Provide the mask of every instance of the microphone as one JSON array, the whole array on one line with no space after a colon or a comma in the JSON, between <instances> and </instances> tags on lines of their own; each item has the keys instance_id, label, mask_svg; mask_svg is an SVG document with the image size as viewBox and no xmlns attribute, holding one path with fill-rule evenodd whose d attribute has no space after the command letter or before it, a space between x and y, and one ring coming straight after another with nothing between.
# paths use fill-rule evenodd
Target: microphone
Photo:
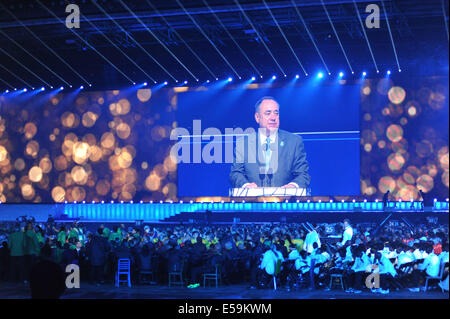
<instances>
[{"instance_id":1,"label":"microphone","mask_svg":"<svg viewBox=\"0 0 450 319\"><path fill-rule=\"evenodd\" d=\"M259 166L259 177L261 182L261 186L264 187L265 187L265 180L266 172L266 168L265 166L261 166L260 168Z\"/></svg>"},{"instance_id":2,"label":"microphone","mask_svg":"<svg viewBox=\"0 0 450 319\"><path fill-rule=\"evenodd\" d=\"M269 184L268 186L271 187L272 185L273 170L272 168L268 168L267 171L267 173Z\"/></svg>"}]
</instances>

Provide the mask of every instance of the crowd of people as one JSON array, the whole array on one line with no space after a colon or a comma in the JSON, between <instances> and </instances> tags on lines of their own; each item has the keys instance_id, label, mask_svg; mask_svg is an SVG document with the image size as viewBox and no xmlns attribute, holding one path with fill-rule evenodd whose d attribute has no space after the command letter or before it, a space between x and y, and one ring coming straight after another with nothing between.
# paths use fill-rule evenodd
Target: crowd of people
<instances>
[{"instance_id":1,"label":"crowd of people","mask_svg":"<svg viewBox=\"0 0 450 319\"><path fill-rule=\"evenodd\" d=\"M15 222L3 222L0 226L0 281L29 282L35 265L44 259L58 265L63 273L68 265L78 264L82 282L100 285L113 283L118 259L129 259L131 263L131 277L133 284L142 284L143 274L152 274L149 281L159 285L167 285L169 272L181 269L187 287L197 287L202 281L202 274L219 272L222 285L247 284L250 289L272 289L275 285L287 290L308 289L330 289L332 277L341 277L346 293L359 293L365 290L385 294L393 291L407 289L416 292L421 291L427 276L438 278L431 286L448 291L448 264L449 252L448 225L424 224L415 226L403 223L379 225L369 223L352 225L349 220L334 224L289 223L214 225L181 224L177 225L141 225L83 224L78 222L56 223L50 217L47 223L38 223L25 217Z\"/></svg>"}]
</instances>

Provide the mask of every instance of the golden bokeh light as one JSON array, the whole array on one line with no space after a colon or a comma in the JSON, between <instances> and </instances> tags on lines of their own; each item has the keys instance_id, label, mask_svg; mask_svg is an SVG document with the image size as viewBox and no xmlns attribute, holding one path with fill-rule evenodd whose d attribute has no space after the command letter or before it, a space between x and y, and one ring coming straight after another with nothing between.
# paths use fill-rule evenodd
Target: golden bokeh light
<instances>
[{"instance_id":1,"label":"golden bokeh light","mask_svg":"<svg viewBox=\"0 0 450 319\"><path fill-rule=\"evenodd\" d=\"M15 160L14 164L14 168L19 171L22 171L25 167L25 161L21 158L19 158Z\"/></svg>"},{"instance_id":2,"label":"golden bokeh light","mask_svg":"<svg viewBox=\"0 0 450 319\"><path fill-rule=\"evenodd\" d=\"M65 199L65 190L61 186L57 186L52 189L51 194L52 197L55 202L63 202Z\"/></svg>"},{"instance_id":3,"label":"golden bokeh light","mask_svg":"<svg viewBox=\"0 0 450 319\"><path fill-rule=\"evenodd\" d=\"M387 129L386 131L386 135L389 140L393 142L397 142L401 140L403 136L403 130L401 126L395 124L391 124Z\"/></svg>"},{"instance_id":4,"label":"golden bokeh light","mask_svg":"<svg viewBox=\"0 0 450 319\"><path fill-rule=\"evenodd\" d=\"M84 164L89 159L90 153L90 147L88 143L84 142L77 142L73 144L72 157L73 161L78 164Z\"/></svg>"},{"instance_id":5,"label":"golden bokeh light","mask_svg":"<svg viewBox=\"0 0 450 319\"><path fill-rule=\"evenodd\" d=\"M0 162L4 161L7 157L8 156L8 152L6 148L2 145L0 145Z\"/></svg>"},{"instance_id":6,"label":"golden bokeh light","mask_svg":"<svg viewBox=\"0 0 450 319\"><path fill-rule=\"evenodd\" d=\"M390 176L385 176L381 178L380 179L378 183L378 188L380 192L384 194L385 193L386 193L388 189L391 193L395 190L396 186L396 181Z\"/></svg>"},{"instance_id":7,"label":"golden bokeh light","mask_svg":"<svg viewBox=\"0 0 450 319\"><path fill-rule=\"evenodd\" d=\"M449 170L449 150L447 146L443 146L445 147L440 148L437 155L440 167L444 170Z\"/></svg>"},{"instance_id":8,"label":"golden bokeh light","mask_svg":"<svg viewBox=\"0 0 450 319\"><path fill-rule=\"evenodd\" d=\"M24 127L24 132L26 139L32 139L35 135L37 132L37 128L35 124L31 122L28 122Z\"/></svg>"},{"instance_id":9,"label":"golden bokeh light","mask_svg":"<svg viewBox=\"0 0 450 319\"><path fill-rule=\"evenodd\" d=\"M405 163L405 158L399 153L393 153L389 155L387 161L389 167L391 171L398 171L402 168Z\"/></svg>"},{"instance_id":10,"label":"golden bokeh light","mask_svg":"<svg viewBox=\"0 0 450 319\"><path fill-rule=\"evenodd\" d=\"M98 115L90 111L87 112L82 115L82 122L83 126L87 127L91 127L94 126L98 118Z\"/></svg>"},{"instance_id":11,"label":"golden bokeh light","mask_svg":"<svg viewBox=\"0 0 450 319\"><path fill-rule=\"evenodd\" d=\"M401 104L404 100L406 96L406 92L402 87L396 86L394 86L390 88L388 92L388 97L391 103L396 104Z\"/></svg>"},{"instance_id":12,"label":"golden bokeh light","mask_svg":"<svg viewBox=\"0 0 450 319\"><path fill-rule=\"evenodd\" d=\"M118 125L117 125L116 129L116 133L119 138L123 139L127 139L130 135L131 131L130 126L126 123L123 122Z\"/></svg>"},{"instance_id":13,"label":"golden bokeh light","mask_svg":"<svg viewBox=\"0 0 450 319\"><path fill-rule=\"evenodd\" d=\"M39 143L35 141L31 141L27 143L25 150L25 155L29 156L33 158L36 158L38 154L39 148Z\"/></svg>"},{"instance_id":14,"label":"golden bokeh light","mask_svg":"<svg viewBox=\"0 0 450 319\"><path fill-rule=\"evenodd\" d=\"M43 174L42 169L38 166L33 166L29 171L28 175L29 179L33 182L38 182L42 180Z\"/></svg>"},{"instance_id":15,"label":"golden bokeh light","mask_svg":"<svg viewBox=\"0 0 450 319\"><path fill-rule=\"evenodd\" d=\"M417 188L422 190L425 193L429 192L434 186L434 181L432 177L426 174L424 174L418 177L416 181Z\"/></svg>"},{"instance_id":16,"label":"golden bokeh light","mask_svg":"<svg viewBox=\"0 0 450 319\"><path fill-rule=\"evenodd\" d=\"M101 138L101 143L102 147L109 149L110 149L114 148L115 142L115 138L112 132L107 132L103 134Z\"/></svg>"},{"instance_id":17,"label":"golden bokeh light","mask_svg":"<svg viewBox=\"0 0 450 319\"><path fill-rule=\"evenodd\" d=\"M80 185L85 185L88 179L88 175L84 167L80 166L74 166L71 171L71 176L74 182Z\"/></svg>"},{"instance_id":18,"label":"golden bokeh light","mask_svg":"<svg viewBox=\"0 0 450 319\"><path fill-rule=\"evenodd\" d=\"M151 89L147 89L149 88L145 89L139 89L137 92L137 98L142 102L147 102L150 98L152 93Z\"/></svg>"},{"instance_id":19,"label":"golden bokeh light","mask_svg":"<svg viewBox=\"0 0 450 319\"><path fill-rule=\"evenodd\" d=\"M145 182L145 186L148 190L153 191L155 191L159 189L161 185L161 180L156 174L152 173L146 178Z\"/></svg>"}]
</instances>

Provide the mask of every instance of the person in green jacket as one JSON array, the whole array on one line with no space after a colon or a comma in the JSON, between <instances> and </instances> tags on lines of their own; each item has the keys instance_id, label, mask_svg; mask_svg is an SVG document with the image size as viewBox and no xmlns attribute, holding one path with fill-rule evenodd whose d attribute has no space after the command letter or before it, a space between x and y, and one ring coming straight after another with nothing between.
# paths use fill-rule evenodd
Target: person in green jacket
<instances>
[{"instance_id":1,"label":"person in green jacket","mask_svg":"<svg viewBox=\"0 0 450 319\"><path fill-rule=\"evenodd\" d=\"M62 248L66 242L66 230L64 226L62 226L59 230L57 236L57 241L60 242Z\"/></svg>"},{"instance_id":2,"label":"person in green jacket","mask_svg":"<svg viewBox=\"0 0 450 319\"><path fill-rule=\"evenodd\" d=\"M24 231L20 229L20 225L17 225L14 230L14 232L9 235L8 240L8 247L10 251L10 280L15 282L16 280L23 281L24 279Z\"/></svg>"},{"instance_id":3,"label":"person in green jacket","mask_svg":"<svg viewBox=\"0 0 450 319\"><path fill-rule=\"evenodd\" d=\"M24 237L24 255L25 275L26 281L28 281L31 268L40 252L40 249L38 237L33 227L33 223L29 222L26 227Z\"/></svg>"}]
</instances>

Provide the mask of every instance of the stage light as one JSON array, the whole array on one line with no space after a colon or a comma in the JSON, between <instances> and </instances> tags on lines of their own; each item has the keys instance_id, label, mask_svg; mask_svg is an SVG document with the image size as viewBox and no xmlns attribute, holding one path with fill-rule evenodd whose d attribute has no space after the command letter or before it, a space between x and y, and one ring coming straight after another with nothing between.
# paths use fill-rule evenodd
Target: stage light
<instances>
[{"instance_id":1,"label":"stage light","mask_svg":"<svg viewBox=\"0 0 450 319\"><path fill-rule=\"evenodd\" d=\"M375 71L378 73L379 73L379 70Z\"/></svg>"},{"instance_id":2,"label":"stage light","mask_svg":"<svg viewBox=\"0 0 450 319\"><path fill-rule=\"evenodd\" d=\"M391 71L389 69L387 72L387 75L390 75L391 73Z\"/></svg>"},{"instance_id":3,"label":"stage light","mask_svg":"<svg viewBox=\"0 0 450 319\"><path fill-rule=\"evenodd\" d=\"M365 71L361 74L364 76L368 75L367 74Z\"/></svg>"},{"instance_id":4,"label":"stage light","mask_svg":"<svg viewBox=\"0 0 450 319\"><path fill-rule=\"evenodd\" d=\"M299 77L298 73L295 77L297 80Z\"/></svg>"},{"instance_id":5,"label":"stage light","mask_svg":"<svg viewBox=\"0 0 450 319\"><path fill-rule=\"evenodd\" d=\"M321 72L318 73L318 78L322 78L323 77L323 73Z\"/></svg>"},{"instance_id":6,"label":"stage light","mask_svg":"<svg viewBox=\"0 0 450 319\"><path fill-rule=\"evenodd\" d=\"M165 80L164 85L167 85L169 83L166 81Z\"/></svg>"},{"instance_id":7,"label":"stage light","mask_svg":"<svg viewBox=\"0 0 450 319\"><path fill-rule=\"evenodd\" d=\"M231 82L233 80L230 76L228 79L228 82Z\"/></svg>"},{"instance_id":8,"label":"stage light","mask_svg":"<svg viewBox=\"0 0 450 319\"><path fill-rule=\"evenodd\" d=\"M62 86L61 85L60 90L64 90L64 87Z\"/></svg>"},{"instance_id":9,"label":"stage light","mask_svg":"<svg viewBox=\"0 0 450 319\"><path fill-rule=\"evenodd\" d=\"M186 79L183 83L183 84L187 84L188 82Z\"/></svg>"},{"instance_id":10,"label":"stage light","mask_svg":"<svg viewBox=\"0 0 450 319\"><path fill-rule=\"evenodd\" d=\"M5 93L9 93L9 90L6 90Z\"/></svg>"},{"instance_id":11,"label":"stage light","mask_svg":"<svg viewBox=\"0 0 450 319\"><path fill-rule=\"evenodd\" d=\"M343 72L340 72L339 75L339 77L343 77L344 73L343 75Z\"/></svg>"},{"instance_id":12,"label":"stage light","mask_svg":"<svg viewBox=\"0 0 450 319\"><path fill-rule=\"evenodd\" d=\"M207 80L206 83L210 83L210 80Z\"/></svg>"},{"instance_id":13,"label":"stage light","mask_svg":"<svg viewBox=\"0 0 450 319\"><path fill-rule=\"evenodd\" d=\"M90 87L92 87L92 84L89 84Z\"/></svg>"},{"instance_id":14,"label":"stage light","mask_svg":"<svg viewBox=\"0 0 450 319\"><path fill-rule=\"evenodd\" d=\"M276 78L275 74L274 76L273 74L272 79L275 80Z\"/></svg>"},{"instance_id":15,"label":"stage light","mask_svg":"<svg viewBox=\"0 0 450 319\"><path fill-rule=\"evenodd\" d=\"M80 86L80 89L84 89L84 86Z\"/></svg>"},{"instance_id":16,"label":"stage light","mask_svg":"<svg viewBox=\"0 0 450 319\"><path fill-rule=\"evenodd\" d=\"M144 82L143 85L146 86L149 84L146 82Z\"/></svg>"},{"instance_id":17,"label":"stage light","mask_svg":"<svg viewBox=\"0 0 450 319\"><path fill-rule=\"evenodd\" d=\"M133 85L136 85L136 82L133 82Z\"/></svg>"},{"instance_id":18,"label":"stage light","mask_svg":"<svg viewBox=\"0 0 450 319\"><path fill-rule=\"evenodd\" d=\"M398 72L401 72L401 69L398 69Z\"/></svg>"},{"instance_id":19,"label":"stage light","mask_svg":"<svg viewBox=\"0 0 450 319\"><path fill-rule=\"evenodd\" d=\"M285 75L284 73L284 77L287 77L286 73Z\"/></svg>"},{"instance_id":20,"label":"stage light","mask_svg":"<svg viewBox=\"0 0 450 319\"><path fill-rule=\"evenodd\" d=\"M257 80L256 79L254 75L251 79L253 81Z\"/></svg>"},{"instance_id":21,"label":"stage light","mask_svg":"<svg viewBox=\"0 0 450 319\"><path fill-rule=\"evenodd\" d=\"M69 85L70 88L72 88L72 85Z\"/></svg>"},{"instance_id":22,"label":"stage light","mask_svg":"<svg viewBox=\"0 0 450 319\"><path fill-rule=\"evenodd\" d=\"M25 88L24 87L23 92L27 92L27 89Z\"/></svg>"},{"instance_id":23,"label":"stage light","mask_svg":"<svg viewBox=\"0 0 450 319\"><path fill-rule=\"evenodd\" d=\"M41 87L41 89L39 90L44 91L45 89L45 87Z\"/></svg>"}]
</instances>

